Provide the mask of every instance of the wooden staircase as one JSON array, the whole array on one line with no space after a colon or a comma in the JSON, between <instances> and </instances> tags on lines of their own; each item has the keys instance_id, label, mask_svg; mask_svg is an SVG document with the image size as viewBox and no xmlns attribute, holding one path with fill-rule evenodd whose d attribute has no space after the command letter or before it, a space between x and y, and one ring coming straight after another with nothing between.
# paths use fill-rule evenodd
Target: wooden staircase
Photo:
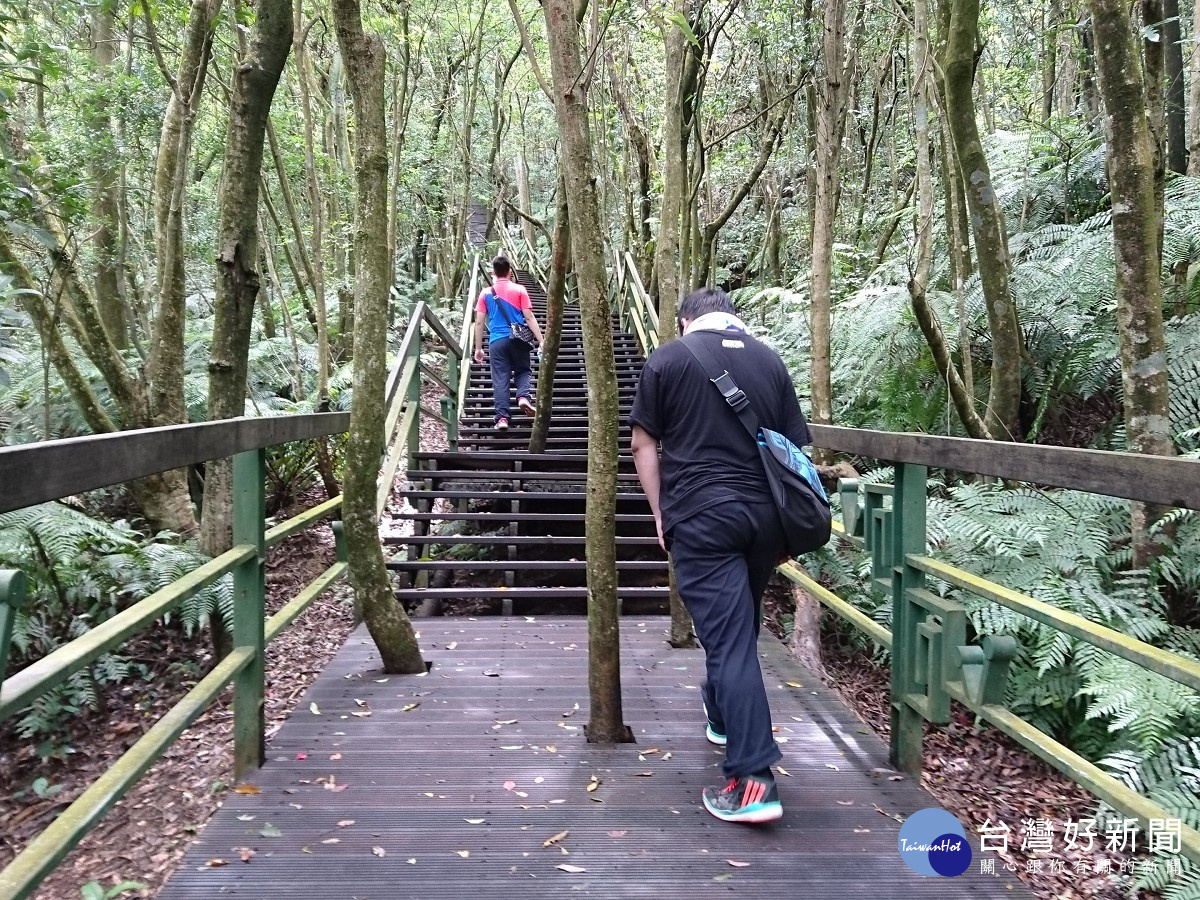
<instances>
[{"instance_id":1,"label":"wooden staircase","mask_svg":"<svg viewBox=\"0 0 1200 900\"><path fill-rule=\"evenodd\" d=\"M427 614L442 611L482 614L585 613L587 597L584 526L586 487L588 402L579 309L571 305L564 310L563 333L553 392L553 413L544 454L526 452L532 421L516 409L508 431L495 431L489 363L472 364L468 392L460 422L458 452L417 454L404 494L415 511L395 514L412 522L412 535L385 539L399 551L387 565L400 576L396 596L412 612ZM668 611L667 564L656 538L653 518L632 466L627 421L643 359L635 338L613 326L620 410L618 495L616 514L619 601L624 613L662 614ZM529 292L540 324L546 323L546 296L541 287L523 270L516 275Z\"/></svg>"}]
</instances>

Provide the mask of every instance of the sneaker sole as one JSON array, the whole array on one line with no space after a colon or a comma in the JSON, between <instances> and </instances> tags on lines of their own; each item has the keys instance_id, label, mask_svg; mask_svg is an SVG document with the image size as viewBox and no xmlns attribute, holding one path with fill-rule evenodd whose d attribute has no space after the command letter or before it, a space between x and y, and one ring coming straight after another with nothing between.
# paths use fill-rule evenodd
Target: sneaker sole
<instances>
[{"instance_id":1,"label":"sneaker sole","mask_svg":"<svg viewBox=\"0 0 1200 900\"><path fill-rule=\"evenodd\" d=\"M719 733L714 730L711 725L706 725L706 737L709 742L715 745L722 746L727 746L727 736Z\"/></svg>"},{"instance_id":2,"label":"sneaker sole","mask_svg":"<svg viewBox=\"0 0 1200 900\"><path fill-rule=\"evenodd\" d=\"M760 824L778 820L783 814L781 803L776 801L748 806L731 812L714 809L709 803L708 799L704 796L703 801L706 809L717 818L723 821L748 824Z\"/></svg>"},{"instance_id":3,"label":"sneaker sole","mask_svg":"<svg viewBox=\"0 0 1200 900\"><path fill-rule=\"evenodd\" d=\"M527 401L518 401L518 406L527 416L535 416L535 407Z\"/></svg>"}]
</instances>

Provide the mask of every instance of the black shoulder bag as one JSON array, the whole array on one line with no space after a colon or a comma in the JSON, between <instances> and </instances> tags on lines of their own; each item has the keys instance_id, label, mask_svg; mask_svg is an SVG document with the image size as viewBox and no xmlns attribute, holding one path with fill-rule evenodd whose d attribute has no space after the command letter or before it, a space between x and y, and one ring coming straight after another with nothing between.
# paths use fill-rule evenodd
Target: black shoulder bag
<instances>
[{"instance_id":1,"label":"black shoulder bag","mask_svg":"<svg viewBox=\"0 0 1200 900\"><path fill-rule=\"evenodd\" d=\"M485 299L491 298L502 318L508 323L510 330L510 337L525 344L530 350L537 345L532 331L526 323L514 321L508 310L509 304L496 294L493 284Z\"/></svg>"},{"instance_id":2,"label":"black shoulder bag","mask_svg":"<svg viewBox=\"0 0 1200 900\"><path fill-rule=\"evenodd\" d=\"M818 549L828 543L831 533L831 514L828 499L815 467L806 454L783 434L760 426L747 398L727 370L720 366L710 352L700 343L682 339L683 344L695 357L758 446L772 495L779 510L784 528L785 550L792 557Z\"/></svg>"}]
</instances>

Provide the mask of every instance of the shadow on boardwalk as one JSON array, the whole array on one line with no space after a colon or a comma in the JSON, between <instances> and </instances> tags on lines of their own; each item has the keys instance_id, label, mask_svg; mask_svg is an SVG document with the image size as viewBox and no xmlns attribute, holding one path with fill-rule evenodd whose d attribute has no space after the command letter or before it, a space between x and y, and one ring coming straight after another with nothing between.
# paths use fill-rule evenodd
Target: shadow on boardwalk
<instances>
[{"instance_id":1,"label":"shadow on boardwalk","mask_svg":"<svg viewBox=\"0 0 1200 900\"><path fill-rule=\"evenodd\" d=\"M766 828L731 825L712 818L700 804L701 788L720 781L721 750L705 742L698 690L704 667L701 651L674 651L665 643L666 619L626 617L621 621L624 715L638 742L619 746L587 745L587 623L583 618L421 619L422 649L434 668L425 676L384 676L366 630L356 631L268 747L268 763L251 783L261 794L231 794L159 896L163 900L194 898L458 898L484 892L490 897L761 897L982 898L1028 896L1016 879L980 874L980 858L959 878L922 877L906 867L896 850L900 819L937 803L928 795L887 768L885 747L766 632L759 647L783 757L778 781L785 817Z\"/></svg>"}]
</instances>

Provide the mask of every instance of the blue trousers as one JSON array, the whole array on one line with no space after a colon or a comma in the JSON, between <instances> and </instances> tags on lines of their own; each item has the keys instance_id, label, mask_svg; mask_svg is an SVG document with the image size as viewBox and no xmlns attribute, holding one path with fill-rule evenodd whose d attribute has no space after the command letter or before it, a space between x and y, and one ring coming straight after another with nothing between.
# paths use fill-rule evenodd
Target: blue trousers
<instances>
[{"instance_id":1,"label":"blue trousers","mask_svg":"<svg viewBox=\"0 0 1200 900\"><path fill-rule=\"evenodd\" d=\"M510 337L490 342L489 353L494 395L495 420L511 418L509 398L510 381L515 379L517 399L524 397L532 401L530 351L527 344Z\"/></svg>"},{"instance_id":2,"label":"blue trousers","mask_svg":"<svg viewBox=\"0 0 1200 900\"><path fill-rule=\"evenodd\" d=\"M692 618L697 636L705 651L707 678L703 690L710 717L727 735L726 758L722 769L727 776L738 777L760 772L783 757L773 738L770 710L757 652L763 592L783 552L782 524L775 504L733 501L712 506L676 524L670 529L669 546L680 596Z\"/></svg>"}]
</instances>

